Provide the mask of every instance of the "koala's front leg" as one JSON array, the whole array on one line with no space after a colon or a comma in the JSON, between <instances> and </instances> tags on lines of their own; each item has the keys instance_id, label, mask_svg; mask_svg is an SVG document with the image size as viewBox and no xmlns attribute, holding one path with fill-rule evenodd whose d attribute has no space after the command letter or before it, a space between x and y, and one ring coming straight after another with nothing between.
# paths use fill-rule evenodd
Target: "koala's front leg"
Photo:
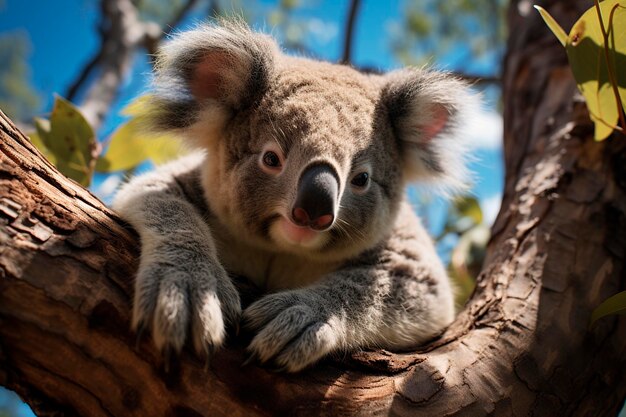
<instances>
[{"instance_id":1,"label":"koala's front leg","mask_svg":"<svg viewBox=\"0 0 626 417\"><path fill-rule=\"evenodd\" d=\"M156 346L159 350L180 352L190 332L195 350L201 355L208 355L225 340L225 324L237 325L241 311L238 293L218 259L213 239L208 226L201 217L200 212L187 198L189 192L185 189L185 181L194 181L197 176L185 170L193 160L188 158L183 162L134 179L119 192L113 207L139 232L141 240L141 257L135 288L132 327L140 333L143 329L150 329Z\"/></svg>"},{"instance_id":2,"label":"koala's front leg","mask_svg":"<svg viewBox=\"0 0 626 417\"><path fill-rule=\"evenodd\" d=\"M260 362L272 362L282 369L295 372L315 362L330 353L355 350L366 347L405 349L414 347L436 336L453 320L454 313L453 300L447 276L428 239L406 243L406 236L392 238L382 249L371 251L344 268L328 275L320 282L310 287L268 295L256 302L244 311L244 323L257 332L248 349Z\"/></svg>"}]
</instances>

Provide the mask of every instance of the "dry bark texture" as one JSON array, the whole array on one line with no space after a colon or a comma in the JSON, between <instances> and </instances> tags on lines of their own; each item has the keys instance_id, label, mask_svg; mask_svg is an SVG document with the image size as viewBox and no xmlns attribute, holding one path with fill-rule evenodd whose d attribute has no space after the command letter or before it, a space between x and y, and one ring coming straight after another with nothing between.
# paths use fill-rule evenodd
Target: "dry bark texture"
<instances>
[{"instance_id":1,"label":"dry bark texture","mask_svg":"<svg viewBox=\"0 0 626 417\"><path fill-rule=\"evenodd\" d=\"M115 215L87 191L57 173L3 115L0 121L0 384L17 391L40 415L129 416L385 415L401 416L488 415L501 416L615 416L626 394L626 320L622 317L607 318L588 331L590 313L602 300L626 287L626 137L614 137L600 144L592 141L592 127L577 94L562 49L525 3L513 2L509 14L511 33L504 77L506 185L503 207L494 226L485 267L473 297L443 338L418 353L361 352L348 358L329 360L298 375L277 374L254 366L241 367L245 337L231 338L230 346L217 353L208 366L186 352L168 373L147 339L137 344L128 329L132 284L138 253L137 238ZM567 28L587 5L586 0L543 5Z\"/></svg>"}]
</instances>

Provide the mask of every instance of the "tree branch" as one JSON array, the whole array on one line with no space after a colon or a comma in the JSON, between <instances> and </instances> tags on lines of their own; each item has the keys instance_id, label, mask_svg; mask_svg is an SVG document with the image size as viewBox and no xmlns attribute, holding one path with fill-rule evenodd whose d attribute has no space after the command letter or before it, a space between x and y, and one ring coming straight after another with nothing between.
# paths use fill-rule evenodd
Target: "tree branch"
<instances>
[{"instance_id":1,"label":"tree branch","mask_svg":"<svg viewBox=\"0 0 626 417\"><path fill-rule=\"evenodd\" d=\"M78 93L94 70L101 64L104 54L101 46L97 53L89 60L85 66L78 75L78 76L72 83L65 94L65 98L71 101L75 101Z\"/></svg>"},{"instance_id":2,"label":"tree branch","mask_svg":"<svg viewBox=\"0 0 626 417\"><path fill-rule=\"evenodd\" d=\"M138 44L144 37L146 27L140 22L137 10L130 0L100 0L103 21L101 35L102 40L101 49L101 56L97 79L92 79L85 94L85 98L80 106L84 115L96 132L99 128L118 94L118 90L132 66L132 59Z\"/></svg>"},{"instance_id":3,"label":"tree branch","mask_svg":"<svg viewBox=\"0 0 626 417\"><path fill-rule=\"evenodd\" d=\"M120 86L132 67L133 56L141 45L152 55L156 50L158 44L169 31L178 24L191 9L197 4L199 0L187 0L164 28L152 22L142 22L139 18L138 12L133 2L129 0L101 0L102 21L99 30L101 41L100 48L94 56L85 66L68 90L67 96L70 100L75 99L78 92L88 84L87 90L81 108L86 118L97 132L118 94ZM90 78L98 69L95 79Z\"/></svg>"},{"instance_id":4,"label":"tree branch","mask_svg":"<svg viewBox=\"0 0 626 417\"><path fill-rule=\"evenodd\" d=\"M349 9L348 18L346 24L345 34L343 48L343 52L342 57L340 63L347 65L351 64L352 60L352 47L354 40L354 30L356 18L358 11L360 7L361 0L351 0Z\"/></svg>"}]
</instances>

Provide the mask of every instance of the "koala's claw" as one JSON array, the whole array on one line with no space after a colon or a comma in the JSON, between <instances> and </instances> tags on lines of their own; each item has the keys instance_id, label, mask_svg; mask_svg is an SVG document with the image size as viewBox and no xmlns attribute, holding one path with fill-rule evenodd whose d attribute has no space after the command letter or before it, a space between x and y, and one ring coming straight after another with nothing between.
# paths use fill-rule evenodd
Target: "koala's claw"
<instances>
[{"instance_id":1,"label":"koala's claw","mask_svg":"<svg viewBox=\"0 0 626 417\"><path fill-rule=\"evenodd\" d=\"M209 357L223 344L226 336L226 324L234 325L240 321L241 309L238 293L222 268L210 264L197 266L197 271L179 270L174 266L155 263L147 267L140 273L136 289L133 317L134 326L140 339L145 329L149 328L157 349L171 356L180 353L188 337L192 340L194 349L200 358Z\"/></svg>"},{"instance_id":2,"label":"koala's claw","mask_svg":"<svg viewBox=\"0 0 626 417\"><path fill-rule=\"evenodd\" d=\"M340 338L338 332L329 322L323 311L317 307L315 299L311 297L298 297L288 293L280 293L266 296L249 307L243 313L245 325L258 331L247 349L251 356L244 364L249 363L253 358L264 364L270 364L271 368L277 371L296 372L314 363L330 352L336 350L340 345Z\"/></svg>"}]
</instances>

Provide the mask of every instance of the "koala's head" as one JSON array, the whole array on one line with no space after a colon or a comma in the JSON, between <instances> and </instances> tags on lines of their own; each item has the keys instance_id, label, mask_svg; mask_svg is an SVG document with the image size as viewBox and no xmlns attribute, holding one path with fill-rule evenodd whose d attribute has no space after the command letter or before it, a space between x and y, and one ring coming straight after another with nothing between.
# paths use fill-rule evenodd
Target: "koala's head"
<instances>
[{"instance_id":1,"label":"koala's head","mask_svg":"<svg viewBox=\"0 0 626 417\"><path fill-rule=\"evenodd\" d=\"M391 229L406 181L418 180L458 186L466 182L463 141L459 134L467 112L477 103L464 84L447 75L415 69L400 70L386 75L365 75L349 67L283 55L271 37L253 32L240 23L224 23L216 26L204 26L175 36L159 53L153 99L152 123L156 128L178 131L208 153L202 176L206 198L212 210L231 233L267 249L301 254L311 257L338 258L353 255L377 243Z\"/></svg>"}]
</instances>

